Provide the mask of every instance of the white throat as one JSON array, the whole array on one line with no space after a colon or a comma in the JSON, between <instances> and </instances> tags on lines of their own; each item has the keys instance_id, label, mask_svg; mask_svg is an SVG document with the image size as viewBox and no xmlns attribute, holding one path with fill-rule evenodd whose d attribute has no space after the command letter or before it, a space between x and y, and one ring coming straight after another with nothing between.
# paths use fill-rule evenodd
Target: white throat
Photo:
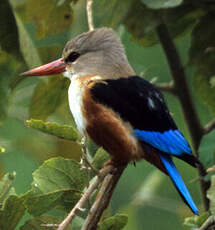
<instances>
[{"instance_id":1,"label":"white throat","mask_svg":"<svg viewBox=\"0 0 215 230\"><path fill-rule=\"evenodd\" d=\"M86 122L83 116L82 110L82 106L83 102L82 101L83 89L84 91L83 87L80 86L80 81L77 79L81 76L78 74L72 74L68 71L66 71L62 74L66 77L69 78L71 82L68 91L68 96L70 111L71 111L76 124L78 131L82 134L80 135L84 135L86 124Z\"/></svg>"},{"instance_id":2,"label":"white throat","mask_svg":"<svg viewBox=\"0 0 215 230\"><path fill-rule=\"evenodd\" d=\"M83 74L71 73L67 70L64 72L63 73L64 77L69 78L71 80L76 79L82 75Z\"/></svg>"}]
</instances>

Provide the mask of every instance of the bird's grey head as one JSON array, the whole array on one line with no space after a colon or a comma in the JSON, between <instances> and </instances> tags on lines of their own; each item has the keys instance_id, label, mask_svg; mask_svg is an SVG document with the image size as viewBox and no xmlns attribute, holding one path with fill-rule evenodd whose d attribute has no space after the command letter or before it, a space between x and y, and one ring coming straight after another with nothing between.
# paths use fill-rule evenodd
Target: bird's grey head
<instances>
[{"instance_id":1,"label":"bird's grey head","mask_svg":"<svg viewBox=\"0 0 215 230\"><path fill-rule=\"evenodd\" d=\"M86 32L74 38L67 43L63 51L62 56L67 65L66 69L70 76L74 74L79 76L88 75L99 75L105 78L110 78L125 77L130 75L134 75L134 72L127 60L122 43L120 41L117 37L112 29L108 28L100 28L92 31Z\"/></svg>"}]
</instances>

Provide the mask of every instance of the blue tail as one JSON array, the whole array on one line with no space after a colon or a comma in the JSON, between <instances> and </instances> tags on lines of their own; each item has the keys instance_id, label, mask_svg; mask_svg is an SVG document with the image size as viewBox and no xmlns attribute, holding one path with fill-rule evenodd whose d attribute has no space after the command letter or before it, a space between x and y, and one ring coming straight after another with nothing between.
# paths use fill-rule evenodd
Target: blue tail
<instances>
[{"instance_id":1,"label":"blue tail","mask_svg":"<svg viewBox=\"0 0 215 230\"><path fill-rule=\"evenodd\" d=\"M198 215L198 210L194 202L193 201L191 196L182 179L173 162L171 156L168 155L164 153L159 153L160 157L160 158L168 173L175 186L186 204L188 205L194 214Z\"/></svg>"}]
</instances>

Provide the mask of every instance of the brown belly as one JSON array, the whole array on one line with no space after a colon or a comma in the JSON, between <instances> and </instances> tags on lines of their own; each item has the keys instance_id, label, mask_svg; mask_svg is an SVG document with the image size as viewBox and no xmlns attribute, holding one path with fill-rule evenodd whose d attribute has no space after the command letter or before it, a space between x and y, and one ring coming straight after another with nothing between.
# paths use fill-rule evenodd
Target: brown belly
<instances>
[{"instance_id":1,"label":"brown belly","mask_svg":"<svg viewBox=\"0 0 215 230\"><path fill-rule=\"evenodd\" d=\"M131 127L120 119L117 114L110 109L100 104L95 102L91 96L90 87L85 90L83 97L83 115L86 121L86 129L87 133L94 142L98 145L103 147L111 156L113 160L117 162L122 164L127 163L132 160L140 158L140 147L139 143L132 134Z\"/></svg>"}]
</instances>

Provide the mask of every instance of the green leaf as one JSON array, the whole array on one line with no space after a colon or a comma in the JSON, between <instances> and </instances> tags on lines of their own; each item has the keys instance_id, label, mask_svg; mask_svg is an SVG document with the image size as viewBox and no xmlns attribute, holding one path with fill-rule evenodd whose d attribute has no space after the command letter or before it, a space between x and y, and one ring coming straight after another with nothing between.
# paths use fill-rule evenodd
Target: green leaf
<instances>
[{"instance_id":1,"label":"green leaf","mask_svg":"<svg viewBox=\"0 0 215 230\"><path fill-rule=\"evenodd\" d=\"M158 39L156 33L156 28L160 23L164 21L167 25L173 39L174 38L183 35L192 28L193 25L195 25L197 19L203 15L204 11L198 8L192 7L186 4L183 4L175 8L170 8L166 10L160 9L161 10L155 9L151 9L146 6L139 1L135 0L133 3L124 21L124 23L127 29L133 36L133 40L144 47L148 47L158 43ZM174 2L173 0L168 2Z\"/></svg>"},{"instance_id":2,"label":"green leaf","mask_svg":"<svg viewBox=\"0 0 215 230\"><path fill-rule=\"evenodd\" d=\"M5 149L2 147L0 147L0 154L5 152Z\"/></svg>"},{"instance_id":3,"label":"green leaf","mask_svg":"<svg viewBox=\"0 0 215 230\"><path fill-rule=\"evenodd\" d=\"M62 49L62 45L58 44L59 45L45 46L39 47L38 50L40 57L42 61L42 63L48 63L54 59L57 58L55 57L61 55Z\"/></svg>"},{"instance_id":4,"label":"green leaf","mask_svg":"<svg viewBox=\"0 0 215 230\"><path fill-rule=\"evenodd\" d=\"M186 34L190 33L194 26L197 22L199 18L203 16L205 13L203 9L199 8L191 7L186 4L184 4L180 6L179 7L170 9L163 12L162 14L165 21L171 34L172 38L177 38Z\"/></svg>"},{"instance_id":5,"label":"green leaf","mask_svg":"<svg viewBox=\"0 0 215 230\"><path fill-rule=\"evenodd\" d=\"M214 34L215 32L210 30L210 25L215 22L213 15L209 14L208 14L201 18L201 19L197 25L195 27L192 33L191 47L189 52L190 64L192 65L206 75L213 75L211 74L215 72L214 59L215 61L215 50L214 45L215 47Z\"/></svg>"},{"instance_id":6,"label":"green leaf","mask_svg":"<svg viewBox=\"0 0 215 230\"><path fill-rule=\"evenodd\" d=\"M15 191L14 187L12 187L14 179L15 179L16 174L14 171L13 173L9 173L5 174L1 181L0 182L0 205L2 205L5 200L11 195L15 195L16 194Z\"/></svg>"},{"instance_id":7,"label":"green leaf","mask_svg":"<svg viewBox=\"0 0 215 230\"><path fill-rule=\"evenodd\" d=\"M100 222L98 226L98 230L119 230L124 228L128 221L128 216L123 214L115 214L117 215L107 218L101 222Z\"/></svg>"},{"instance_id":8,"label":"green leaf","mask_svg":"<svg viewBox=\"0 0 215 230\"><path fill-rule=\"evenodd\" d=\"M210 79L210 84L213 89L215 86L215 76L212 76Z\"/></svg>"},{"instance_id":9,"label":"green leaf","mask_svg":"<svg viewBox=\"0 0 215 230\"><path fill-rule=\"evenodd\" d=\"M33 219L28 220L20 229L21 230L56 230L56 229L60 222L61 224L62 219L58 217L49 216L45 215L47 216L43 216L37 217ZM72 223L64 230L80 230L84 222L84 219L78 216L77 216L73 219ZM71 228L70 226L71 224Z\"/></svg>"},{"instance_id":10,"label":"green leaf","mask_svg":"<svg viewBox=\"0 0 215 230\"><path fill-rule=\"evenodd\" d=\"M200 160L206 168L208 168L215 164L215 131L213 131L208 134L203 136L203 138L202 138L199 150Z\"/></svg>"},{"instance_id":11,"label":"green leaf","mask_svg":"<svg viewBox=\"0 0 215 230\"><path fill-rule=\"evenodd\" d=\"M93 10L95 26L98 27L106 26L109 27L116 28L118 27L120 23L122 23L126 16L131 6L133 0L94 0L93 5Z\"/></svg>"},{"instance_id":12,"label":"green leaf","mask_svg":"<svg viewBox=\"0 0 215 230\"><path fill-rule=\"evenodd\" d=\"M92 165L97 169L99 170L100 169L104 166L104 163L110 159L110 157L108 153L102 148L99 148L96 153L93 159Z\"/></svg>"},{"instance_id":13,"label":"green leaf","mask_svg":"<svg viewBox=\"0 0 215 230\"><path fill-rule=\"evenodd\" d=\"M10 92L9 83L11 78L15 73L16 69L18 68L19 64L15 58L11 54L7 53L4 51L0 51L0 94L0 122L4 120L7 116L7 112L9 103L9 98Z\"/></svg>"},{"instance_id":14,"label":"green leaf","mask_svg":"<svg viewBox=\"0 0 215 230\"><path fill-rule=\"evenodd\" d=\"M155 198L159 187L160 187L164 180L164 176L157 170L155 170L147 176L142 184L141 184L134 197L133 204L137 205L153 202L153 201Z\"/></svg>"},{"instance_id":15,"label":"green leaf","mask_svg":"<svg viewBox=\"0 0 215 230\"><path fill-rule=\"evenodd\" d=\"M211 178L211 185L207 192L207 196L210 201L210 210L213 215L215 215L215 175L212 175Z\"/></svg>"},{"instance_id":16,"label":"green leaf","mask_svg":"<svg viewBox=\"0 0 215 230\"><path fill-rule=\"evenodd\" d=\"M0 34L0 41L1 49L18 57L20 54L18 34L18 32L15 19L9 2L8 0L1 0L0 3L0 29L1 27Z\"/></svg>"},{"instance_id":17,"label":"green leaf","mask_svg":"<svg viewBox=\"0 0 215 230\"><path fill-rule=\"evenodd\" d=\"M78 216L76 216L72 222L71 225L71 229L74 230L80 230L82 226L84 223L84 219Z\"/></svg>"},{"instance_id":18,"label":"green leaf","mask_svg":"<svg viewBox=\"0 0 215 230\"><path fill-rule=\"evenodd\" d=\"M67 159L59 158L52 158L52 159L45 161L42 166L33 173L33 177L32 190L26 195L27 197L26 205L30 214L37 216L42 214L52 209L57 207L61 210L68 212L76 203L80 199L81 195L83 189L87 183L87 172L80 169L80 165L76 161Z\"/></svg>"},{"instance_id":19,"label":"green leaf","mask_svg":"<svg viewBox=\"0 0 215 230\"><path fill-rule=\"evenodd\" d=\"M127 29L133 36L133 40L139 44L143 46L151 46L158 42L158 40L154 30L156 27L160 22L160 17L157 11L155 10L151 10L149 9L140 2L136 0L135 0L130 8L125 20L124 19L124 23Z\"/></svg>"},{"instance_id":20,"label":"green leaf","mask_svg":"<svg viewBox=\"0 0 215 230\"><path fill-rule=\"evenodd\" d=\"M11 1L18 31L19 37L19 48L22 54L22 56L25 62L28 66L30 68L41 65L42 63L34 41L31 35L28 30L28 26L24 23L22 16L24 14L25 14L24 8L24 4L23 3L16 5L16 1ZM15 74L15 76L13 76L12 80L10 83L12 88L15 88L21 80L25 78L19 74ZM22 71L25 70L26 66L22 63L23 66Z\"/></svg>"},{"instance_id":21,"label":"green leaf","mask_svg":"<svg viewBox=\"0 0 215 230\"><path fill-rule=\"evenodd\" d=\"M24 214L25 212L25 208L23 198L13 195L11 195L4 203L4 204L1 210L0 211L0 229L5 230L14 230L17 225Z\"/></svg>"},{"instance_id":22,"label":"green leaf","mask_svg":"<svg viewBox=\"0 0 215 230\"><path fill-rule=\"evenodd\" d=\"M184 222L183 224L188 227L192 229L194 228L198 228L201 227L202 224L207 220L210 215L209 212L206 212L200 215L201 216L196 216L196 215L192 217L189 217L185 218Z\"/></svg>"},{"instance_id":23,"label":"green leaf","mask_svg":"<svg viewBox=\"0 0 215 230\"><path fill-rule=\"evenodd\" d=\"M25 61L30 68L41 65L42 63L37 50L35 44L27 30L26 26L21 19L17 11L14 11L16 21L18 28L20 40L20 48L23 55L23 57Z\"/></svg>"},{"instance_id":24,"label":"green leaf","mask_svg":"<svg viewBox=\"0 0 215 230\"><path fill-rule=\"evenodd\" d=\"M58 217L48 216L41 216L29 220L25 222L25 224L19 229L22 230L52 230L56 230L56 229L58 225L62 220L62 219ZM68 230L71 228L69 227L68 227L64 230Z\"/></svg>"},{"instance_id":25,"label":"green leaf","mask_svg":"<svg viewBox=\"0 0 215 230\"><path fill-rule=\"evenodd\" d=\"M57 123L53 122L45 122L41 120L38 120L32 119L26 121L27 126L38 130L48 134L50 134L60 138L68 140L75 141L78 139L78 135L76 130L71 126L67 125L61 125Z\"/></svg>"},{"instance_id":26,"label":"green leaf","mask_svg":"<svg viewBox=\"0 0 215 230\"><path fill-rule=\"evenodd\" d=\"M80 34L88 30L88 23L86 11L86 0L78 0L76 4L73 4L72 9L73 7L74 14L74 18L72 26L72 30L70 31L69 38L71 38ZM93 12L93 16L94 14L96 12ZM81 20L81 25L80 23Z\"/></svg>"},{"instance_id":27,"label":"green leaf","mask_svg":"<svg viewBox=\"0 0 215 230\"><path fill-rule=\"evenodd\" d=\"M168 0L141 0L141 2L145 4L148 7L154 9L167 8L179 6L183 1L184 0L170 0L172 1Z\"/></svg>"},{"instance_id":28,"label":"green leaf","mask_svg":"<svg viewBox=\"0 0 215 230\"><path fill-rule=\"evenodd\" d=\"M62 45L68 40L73 19L72 8L71 10L70 3L72 1L66 1L62 4L58 4L58 1L54 0L43 0L35 1L32 0L28 1L11 1L19 32L20 46L23 56L29 68L32 68L40 65L45 62L48 62L60 56L62 49ZM17 84L25 77L21 76L15 76L13 86L17 86ZM26 71L26 67L25 69L22 71Z\"/></svg>"},{"instance_id":29,"label":"green leaf","mask_svg":"<svg viewBox=\"0 0 215 230\"><path fill-rule=\"evenodd\" d=\"M61 104L67 100L67 93L69 85L69 83L68 79L57 76L49 79L48 84L44 81L40 81L40 82L35 89L32 98L30 108L30 118L40 119L44 120L48 118Z\"/></svg>"},{"instance_id":30,"label":"green leaf","mask_svg":"<svg viewBox=\"0 0 215 230\"><path fill-rule=\"evenodd\" d=\"M193 86L196 93L198 95L201 100L203 104L207 106L214 115L215 113L215 87L211 85L211 76L207 76L207 74L206 72L204 73L199 69L195 71L193 79Z\"/></svg>"},{"instance_id":31,"label":"green leaf","mask_svg":"<svg viewBox=\"0 0 215 230\"><path fill-rule=\"evenodd\" d=\"M214 37L215 35L214 30L211 30L211 24L215 23L215 19L212 14L208 14L201 19L194 29L192 33L191 47L189 53L189 62L195 69L194 77L193 78L194 88L197 93L202 100L204 104L210 108L213 113L215 113L215 87L213 83L213 79L215 74L215 43Z\"/></svg>"},{"instance_id":32,"label":"green leaf","mask_svg":"<svg viewBox=\"0 0 215 230\"><path fill-rule=\"evenodd\" d=\"M42 38L48 35L54 35L62 33L69 29L71 27L73 19L73 15L72 10L70 6L70 2L72 2L72 0L68 1L65 1L61 4L57 4L57 0L38 0L36 1L32 0L28 0L27 2L26 0L26 5L27 21L34 21L34 22L36 26L36 37L41 39Z\"/></svg>"},{"instance_id":33,"label":"green leaf","mask_svg":"<svg viewBox=\"0 0 215 230\"><path fill-rule=\"evenodd\" d=\"M47 216L42 216L31 219L27 221L26 222L20 229L21 230L56 230L56 229L60 222L61 224L62 219L58 217L56 217L45 215ZM80 230L84 222L84 219L78 216L77 216L73 219L72 223L64 230ZM70 226L71 224L71 228Z\"/></svg>"}]
</instances>

